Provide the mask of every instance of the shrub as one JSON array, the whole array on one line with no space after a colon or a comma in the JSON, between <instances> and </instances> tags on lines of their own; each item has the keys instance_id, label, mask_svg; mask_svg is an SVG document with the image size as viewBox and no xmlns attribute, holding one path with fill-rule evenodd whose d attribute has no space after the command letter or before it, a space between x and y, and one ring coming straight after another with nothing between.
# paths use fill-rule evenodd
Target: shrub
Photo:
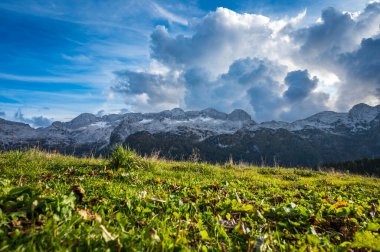
<instances>
[{"instance_id":1,"label":"shrub","mask_svg":"<svg viewBox=\"0 0 380 252\"><path fill-rule=\"evenodd\" d=\"M150 168L150 163L141 157L134 151L129 148L130 147L125 148L121 145L118 145L113 151L111 155L110 166L111 168L116 170L120 168L126 169L128 171L136 169Z\"/></svg>"}]
</instances>

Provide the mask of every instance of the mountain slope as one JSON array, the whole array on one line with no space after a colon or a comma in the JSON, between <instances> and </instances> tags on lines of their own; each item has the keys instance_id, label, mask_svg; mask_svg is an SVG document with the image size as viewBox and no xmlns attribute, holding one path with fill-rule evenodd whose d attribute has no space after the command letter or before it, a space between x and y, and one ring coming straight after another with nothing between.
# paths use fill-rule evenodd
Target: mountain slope
<instances>
[{"instance_id":1,"label":"mountain slope","mask_svg":"<svg viewBox=\"0 0 380 252\"><path fill-rule=\"evenodd\" d=\"M322 163L368 158L380 157L380 105L374 107L364 104L358 104L347 113L338 113L330 111L322 112L301 120L289 123L278 121L263 122L259 124L252 120L249 114L242 110L235 110L228 114L209 108L201 111L184 111L178 108L157 113L134 113L107 115L100 117L86 113L80 115L69 122L55 122L47 128L34 129L25 124L0 120L0 134L1 148L6 150L36 146L49 150L56 150L60 152L78 155L92 155L107 154L112 147L118 144L129 145L143 154L150 154L154 151L159 151L162 156L174 159L184 159L189 158L195 150L202 160L213 162L224 162L232 158L237 161L242 161L260 164L280 164L286 166L310 166Z\"/></svg>"}]
</instances>

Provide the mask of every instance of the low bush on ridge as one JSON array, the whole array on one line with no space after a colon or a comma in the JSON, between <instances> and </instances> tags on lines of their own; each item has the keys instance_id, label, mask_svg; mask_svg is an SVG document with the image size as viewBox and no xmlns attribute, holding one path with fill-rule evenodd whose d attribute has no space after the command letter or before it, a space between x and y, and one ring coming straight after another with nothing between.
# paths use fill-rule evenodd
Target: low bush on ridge
<instances>
[{"instance_id":1,"label":"low bush on ridge","mask_svg":"<svg viewBox=\"0 0 380 252\"><path fill-rule=\"evenodd\" d=\"M109 165L111 169L118 170L116 169L122 168L126 170L127 171L129 171L137 169L146 169L150 167L151 163L146 160L145 160L134 151L129 148L130 147L125 148L121 145L117 145L113 151L112 151Z\"/></svg>"}]
</instances>

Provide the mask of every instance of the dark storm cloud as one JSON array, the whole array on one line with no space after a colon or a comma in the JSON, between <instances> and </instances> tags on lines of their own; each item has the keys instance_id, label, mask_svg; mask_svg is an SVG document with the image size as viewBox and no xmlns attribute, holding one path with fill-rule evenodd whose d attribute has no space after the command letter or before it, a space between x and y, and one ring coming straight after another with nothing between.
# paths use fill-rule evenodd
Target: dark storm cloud
<instances>
[{"instance_id":1,"label":"dark storm cloud","mask_svg":"<svg viewBox=\"0 0 380 252\"><path fill-rule=\"evenodd\" d=\"M266 86L260 86L262 87L256 86L258 87L253 87L248 90L247 93L249 97L250 103L254 109L255 113L254 118L259 121L264 121L276 119L281 119L281 108L283 107L284 103L283 99L272 89Z\"/></svg>"},{"instance_id":2,"label":"dark storm cloud","mask_svg":"<svg viewBox=\"0 0 380 252\"><path fill-rule=\"evenodd\" d=\"M215 83L210 80L210 75L205 69L201 68L191 68L185 72L183 77L184 83L185 89L186 87L185 102L186 106L191 108L198 109L202 109L206 107L212 107L221 109L220 107L212 104L213 102L211 96L212 91L215 87Z\"/></svg>"},{"instance_id":3,"label":"dark storm cloud","mask_svg":"<svg viewBox=\"0 0 380 252\"><path fill-rule=\"evenodd\" d=\"M284 67L265 59L258 59L256 58L252 59L248 58L235 61L230 67L228 73L221 76L221 80L223 80L229 88L225 90L227 94L232 90L236 89L245 88L246 97L254 112L254 118L259 121L270 120L268 119L278 118L283 102L281 98L281 84L277 81L283 73Z\"/></svg>"},{"instance_id":4,"label":"dark storm cloud","mask_svg":"<svg viewBox=\"0 0 380 252\"><path fill-rule=\"evenodd\" d=\"M352 13L345 13L337 10L331 7L322 11L321 22L306 28L301 29L293 33L294 42L301 45L300 50L303 60L306 60L311 58L326 61L331 61L335 60L336 56L341 53L349 52L355 49L362 39L370 37L379 32L380 18L380 3L373 3L368 5L364 11L354 17Z\"/></svg>"},{"instance_id":5,"label":"dark storm cloud","mask_svg":"<svg viewBox=\"0 0 380 252\"><path fill-rule=\"evenodd\" d=\"M304 118L318 112L329 109L326 105L330 96L326 93L322 92L314 92L317 86L319 81L316 76L311 77L308 70L298 70L296 71L288 72L284 80L284 84L287 86L287 90L283 93L283 99L285 106L288 110L283 111L281 115L281 119L287 121L292 121L300 118Z\"/></svg>"},{"instance_id":6,"label":"dark storm cloud","mask_svg":"<svg viewBox=\"0 0 380 252\"><path fill-rule=\"evenodd\" d=\"M344 71L345 75L344 77L345 85L340 88L339 93L339 97L340 97L338 105L344 108L347 103L354 101L354 103L358 103L369 96L380 98L380 38L370 38L362 41L360 48L358 50L348 53L340 55L339 62Z\"/></svg>"},{"instance_id":7,"label":"dark storm cloud","mask_svg":"<svg viewBox=\"0 0 380 252\"><path fill-rule=\"evenodd\" d=\"M165 64L176 67L180 65L188 64L192 55L189 51L191 44L189 39L183 36L179 36L175 38L170 37L165 27L158 26L155 30L151 35L151 57L165 63ZM196 51L194 49L194 54Z\"/></svg>"},{"instance_id":8,"label":"dark storm cloud","mask_svg":"<svg viewBox=\"0 0 380 252\"><path fill-rule=\"evenodd\" d=\"M307 97L313 89L317 86L318 81L319 80L315 77L311 79L307 70L297 70L299 71L295 71L289 72L285 78L285 83L288 87L287 91L284 94L285 98L286 98L292 102L297 102L295 101L301 100Z\"/></svg>"},{"instance_id":9,"label":"dark storm cloud","mask_svg":"<svg viewBox=\"0 0 380 252\"><path fill-rule=\"evenodd\" d=\"M186 93L185 102L188 107L194 107L198 109L210 106L220 110L227 111L232 107L244 108L254 114L255 120L261 121L275 119L279 119L292 120L297 119L299 115L311 115L305 113L317 112L327 107L323 104L328 100L328 95L321 93L312 93L319 80L315 77L311 78L307 70L289 72L284 80L281 79L285 69L284 67L268 60L264 60L255 58L247 58L235 61L230 67L228 72L219 76L216 80L210 80L210 75L203 69L197 68L191 69L185 73L184 78L187 92ZM284 94L283 89L287 89Z\"/></svg>"},{"instance_id":10,"label":"dark storm cloud","mask_svg":"<svg viewBox=\"0 0 380 252\"><path fill-rule=\"evenodd\" d=\"M186 90L185 102L186 106L199 109L207 107L212 107L224 111L228 111L232 107L239 108L243 108L251 112L257 111L252 109L251 96L250 89L254 87L267 95L279 96L279 93L271 95L270 90L280 90L280 84L274 78L280 75L282 68L267 60L262 60L255 58L247 58L235 61L230 67L228 72L219 76L212 80L209 73L204 68L194 68L190 69L184 74L184 78ZM261 116L257 114L257 120L264 120ZM261 99L262 97L256 98Z\"/></svg>"},{"instance_id":11,"label":"dark storm cloud","mask_svg":"<svg viewBox=\"0 0 380 252\"><path fill-rule=\"evenodd\" d=\"M344 14L331 7L324 10L321 17L322 23L314 25L309 28L299 30L295 34L295 41L303 43L300 50L301 54L314 58L319 57L326 57L346 49L349 44L351 44L351 37L355 23L348 13Z\"/></svg>"},{"instance_id":12,"label":"dark storm cloud","mask_svg":"<svg viewBox=\"0 0 380 252\"><path fill-rule=\"evenodd\" d=\"M370 82L377 83L378 87L380 86L380 39L369 38L362 41L360 48L356 51L348 53L341 55L340 59L340 63L344 66L347 71L347 73L351 76L365 80L364 84Z\"/></svg>"}]
</instances>

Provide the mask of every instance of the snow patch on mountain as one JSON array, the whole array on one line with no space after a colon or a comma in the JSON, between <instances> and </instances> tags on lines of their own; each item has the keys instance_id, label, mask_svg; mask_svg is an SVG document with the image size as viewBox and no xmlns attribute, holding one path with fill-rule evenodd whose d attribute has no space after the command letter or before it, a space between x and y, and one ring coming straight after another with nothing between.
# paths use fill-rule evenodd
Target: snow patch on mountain
<instances>
[{"instance_id":1,"label":"snow patch on mountain","mask_svg":"<svg viewBox=\"0 0 380 252\"><path fill-rule=\"evenodd\" d=\"M199 111L184 111L178 108L157 113L133 113L106 115L100 117L87 113L82 114L68 122L54 122L50 127L35 129L26 124L11 122L0 119L0 140L3 145L19 143L28 143L32 141L55 145L87 145L108 146L113 138L122 144L128 136L137 132L146 131L150 133L170 132L176 134L189 134L198 138L193 140L202 141L211 136L226 134L232 134L241 129L252 133L262 129L270 129L275 130L284 129L292 132L308 129L316 129L327 132L339 134L346 132L354 132L368 130L375 119L380 117L380 105L374 107L364 104L358 104L347 113L339 113L331 111L327 111L316 114L307 118L289 123L280 121L271 121L258 124L253 121L249 114L242 110L235 110L228 114L210 108Z\"/></svg>"},{"instance_id":2,"label":"snow patch on mountain","mask_svg":"<svg viewBox=\"0 0 380 252\"><path fill-rule=\"evenodd\" d=\"M290 123L286 122L278 121L274 121L264 122L253 126L249 129L254 131L263 128L274 129L272 130L285 129L291 131L298 131L306 129L316 129L333 133L341 130L341 128L345 128L352 132L358 132L356 131L366 130L370 128L370 124L380 113L380 105L374 107L364 104L358 104L353 107L348 113L339 113L331 111L326 111L318 113L305 119L298 120Z\"/></svg>"},{"instance_id":3,"label":"snow patch on mountain","mask_svg":"<svg viewBox=\"0 0 380 252\"><path fill-rule=\"evenodd\" d=\"M373 107L366 104L361 103L354 106L348 113L348 117L354 122L370 122L376 118L380 113L380 105Z\"/></svg>"}]
</instances>

